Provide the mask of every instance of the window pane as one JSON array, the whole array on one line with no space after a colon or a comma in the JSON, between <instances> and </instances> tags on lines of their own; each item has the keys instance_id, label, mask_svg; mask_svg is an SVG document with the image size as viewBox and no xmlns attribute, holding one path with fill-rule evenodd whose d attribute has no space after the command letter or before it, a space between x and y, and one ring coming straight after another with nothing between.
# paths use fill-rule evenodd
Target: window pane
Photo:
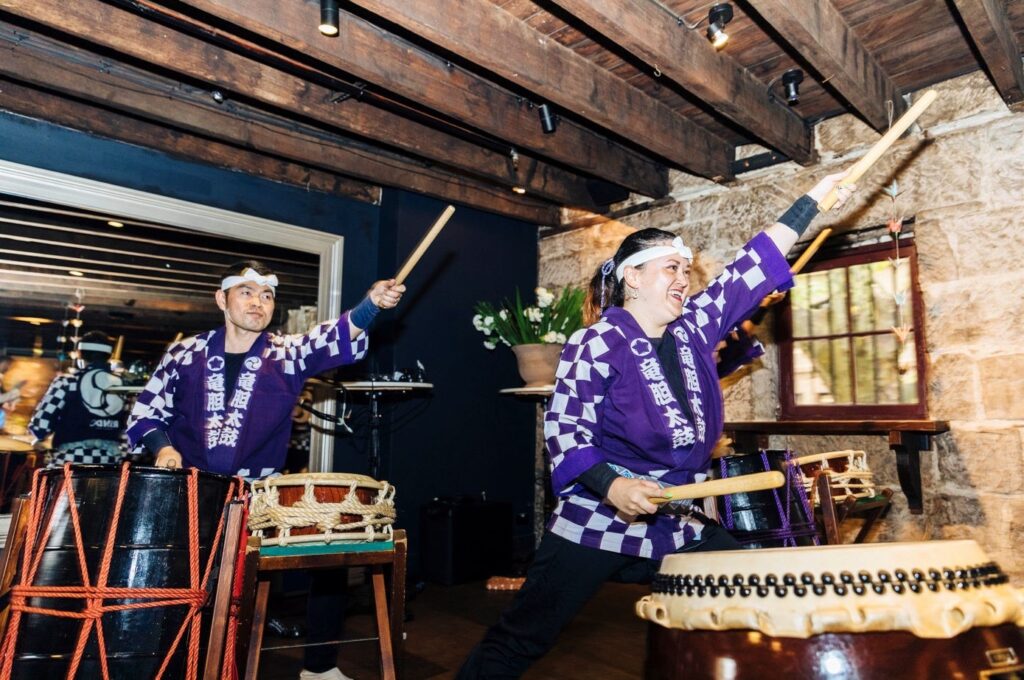
<instances>
[{"instance_id":1,"label":"window pane","mask_svg":"<svg viewBox=\"0 0 1024 680\"><path fill-rule=\"evenodd\" d=\"M854 338L855 369L856 403L861 404L868 404L875 403L876 367L875 336L868 336Z\"/></svg>"},{"instance_id":2,"label":"window pane","mask_svg":"<svg viewBox=\"0 0 1024 680\"><path fill-rule=\"evenodd\" d=\"M796 277L796 285L790 292L790 299L793 327L793 333L794 337L806 337L809 333L809 319L808 288L806 275L800 275Z\"/></svg>"},{"instance_id":3,"label":"window pane","mask_svg":"<svg viewBox=\"0 0 1024 680\"><path fill-rule=\"evenodd\" d=\"M900 388L899 393L900 403L909 404L918 403L918 380L916 346L916 335L912 331L908 336L907 341L898 354L898 369L900 377Z\"/></svg>"},{"instance_id":4,"label":"window pane","mask_svg":"<svg viewBox=\"0 0 1024 680\"><path fill-rule=\"evenodd\" d=\"M808 275L808 290L810 314L810 321L809 336L824 335L829 334L829 299L830 295L828 271L824 272L815 272Z\"/></svg>"},{"instance_id":5,"label":"window pane","mask_svg":"<svg viewBox=\"0 0 1024 680\"><path fill-rule=\"evenodd\" d=\"M896 270L887 262L873 262L870 266L872 274L872 290L875 296L875 311L874 324L871 330L884 330L892 328L896 323L895 302L894 297L896 293L898 284Z\"/></svg>"},{"instance_id":6,"label":"window pane","mask_svg":"<svg viewBox=\"0 0 1024 680\"><path fill-rule=\"evenodd\" d=\"M853 332L871 331L872 322L874 315L874 295L872 291L871 275L869 265L854 265L849 268L852 328Z\"/></svg>"},{"instance_id":7,"label":"window pane","mask_svg":"<svg viewBox=\"0 0 1024 680\"><path fill-rule=\"evenodd\" d=\"M883 404L899 404L900 380L897 364L899 349L899 342L894 333L883 334L875 337L876 359L877 363L875 372L877 380L875 384L875 394L872 403Z\"/></svg>"},{"instance_id":8,"label":"window pane","mask_svg":"<svg viewBox=\"0 0 1024 680\"><path fill-rule=\"evenodd\" d=\"M852 382L850 372L850 359L849 355L850 341L847 337L830 341L832 357L832 382L834 403L841 404L853 404Z\"/></svg>"},{"instance_id":9,"label":"window pane","mask_svg":"<svg viewBox=\"0 0 1024 680\"><path fill-rule=\"evenodd\" d=\"M839 334L848 332L848 314L847 305L846 272L844 268L828 270L830 285L830 334Z\"/></svg>"}]
</instances>

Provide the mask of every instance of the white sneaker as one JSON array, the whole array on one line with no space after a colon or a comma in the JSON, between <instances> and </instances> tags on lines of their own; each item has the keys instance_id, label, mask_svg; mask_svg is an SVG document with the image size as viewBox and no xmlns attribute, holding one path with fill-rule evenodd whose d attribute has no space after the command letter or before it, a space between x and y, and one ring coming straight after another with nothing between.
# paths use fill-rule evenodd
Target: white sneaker
<instances>
[{"instance_id":1,"label":"white sneaker","mask_svg":"<svg viewBox=\"0 0 1024 680\"><path fill-rule=\"evenodd\" d=\"M306 670L302 670L299 677L299 680L354 680L335 667L327 671L318 673Z\"/></svg>"}]
</instances>

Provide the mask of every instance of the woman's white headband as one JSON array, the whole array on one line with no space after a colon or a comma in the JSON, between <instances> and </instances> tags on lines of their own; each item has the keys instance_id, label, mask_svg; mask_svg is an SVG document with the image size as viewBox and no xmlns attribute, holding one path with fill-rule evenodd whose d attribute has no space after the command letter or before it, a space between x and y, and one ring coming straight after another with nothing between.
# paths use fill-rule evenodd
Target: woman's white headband
<instances>
[{"instance_id":1,"label":"woman's white headband","mask_svg":"<svg viewBox=\"0 0 1024 680\"><path fill-rule=\"evenodd\" d=\"M221 290L225 291L239 284L247 282L253 282L261 286L268 286L272 289L276 289L278 282L278 278L273 274L266 276L261 275L251 268L247 268L241 275L229 276L223 279L221 285Z\"/></svg>"},{"instance_id":2,"label":"woman's white headband","mask_svg":"<svg viewBox=\"0 0 1024 680\"><path fill-rule=\"evenodd\" d=\"M692 260L692 250L684 245L681 237L677 236L673 240L671 245L653 246L639 251L628 257L621 262L616 269L615 274L618 281L623 279L625 268L628 266L637 266L656 258L672 254L677 254L688 260Z\"/></svg>"}]
</instances>

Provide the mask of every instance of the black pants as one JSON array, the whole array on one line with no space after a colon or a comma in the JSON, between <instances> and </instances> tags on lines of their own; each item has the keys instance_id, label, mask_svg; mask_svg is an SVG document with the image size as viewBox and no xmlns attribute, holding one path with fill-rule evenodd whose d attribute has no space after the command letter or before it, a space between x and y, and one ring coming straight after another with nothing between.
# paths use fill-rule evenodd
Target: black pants
<instances>
[{"instance_id":1,"label":"black pants","mask_svg":"<svg viewBox=\"0 0 1024 680\"><path fill-rule=\"evenodd\" d=\"M493 680L520 677L532 663L544 655L554 644L558 636L588 601L607 580L612 579L627 583L649 583L657 572L659 561L585 547L550 533L545 533L522 588L496 624L489 629L480 643L473 649L456 677L460 680ZM727 531L716 525L706 525L702 531L702 539L679 552L737 549L741 547Z\"/></svg>"},{"instance_id":2,"label":"black pants","mask_svg":"<svg viewBox=\"0 0 1024 680\"><path fill-rule=\"evenodd\" d=\"M340 644L323 644L324 643L340 639L343 629L348 577L348 570L344 568L336 569L314 569L310 571L311 581L307 609L307 631L306 644L313 645L304 648L304 668L309 671L321 673L336 667Z\"/></svg>"}]
</instances>

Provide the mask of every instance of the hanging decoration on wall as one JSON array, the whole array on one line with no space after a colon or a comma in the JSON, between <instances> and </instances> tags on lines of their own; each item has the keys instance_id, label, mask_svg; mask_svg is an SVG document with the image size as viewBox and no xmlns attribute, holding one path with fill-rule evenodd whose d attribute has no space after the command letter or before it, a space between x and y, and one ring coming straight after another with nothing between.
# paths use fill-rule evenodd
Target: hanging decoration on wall
<instances>
[{"instance_id":1,"label":"hanging decoration on wall","mask_svg":"<svg viewBox=\"0 0 1024 680\"><path fill-rule=\"evenodd\" d=\"M69 368L74 368L80 355L78 348L83 322L81 314L86 308L82 301L84 297L84 290L76 287L74 294L74 299L65 305L64 317L61 323L61 334L56 338L58 346L57 359L62 365L67 360L70 364Z\"/></svg>"},{"instance_id":2,"label":"hanging decoration on wall","mask_svg":"<svg viewBox=\"0 0 1024 680\"><path fill-rule=\"evenodd\" d=\"M890 214L887 224L888 231L893 241L894 253L888 260L892 270L892 293L895 306L895 315L896 325L891 329L899 344L899 352L898 369L901 374L909 370L910 364L903 360L903 351L912 329L905 315L908 290L901 288L901 267L906 266L906 259L900 256L899 241L905 216L897 203L901 192L898 182L894 180L891 184L883 188L883 192L889 197L891 203Z\"/></svg>"}]
</instances>

